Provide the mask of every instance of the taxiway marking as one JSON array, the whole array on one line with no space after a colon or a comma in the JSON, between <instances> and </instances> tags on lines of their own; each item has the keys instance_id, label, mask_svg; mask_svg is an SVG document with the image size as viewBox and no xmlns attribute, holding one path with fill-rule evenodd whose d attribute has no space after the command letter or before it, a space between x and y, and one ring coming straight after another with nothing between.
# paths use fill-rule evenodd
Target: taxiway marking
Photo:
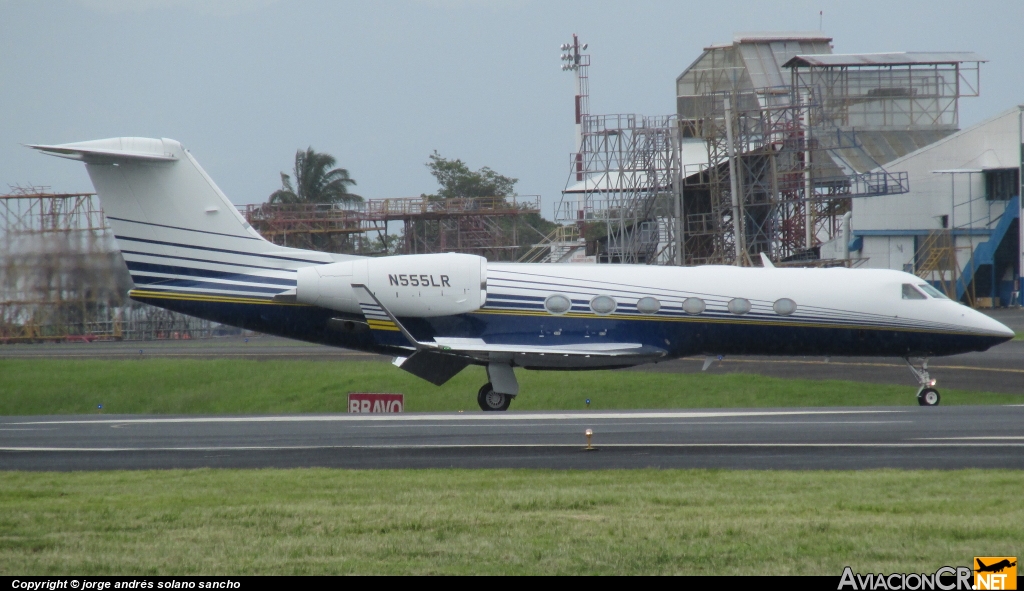
<instances>
[{"instance_id":1,"label":"taxiway marking","mask_svg":"<svg viewBox=\"0 0 1024 591\"><path fill-rule=\"evenodd\" d=\"M12 422L4 423L8 425L108 424L208 423L233 423L300 422L336 422L391 421L416 422L431 421L443 422L454 421L555 421L559 420L576 421L596 421L612 419L680 419L776 416L875 414L902 413L906 410L858 410L814 411L758 411L736 412L652 412L648 413L618 412L588 414L550 413L525 414L511 413L498 415L490 413L474 413L443 415L374 415L346 414L317 416L209 417L189 417L132 419L64 420Z\"/></svg>"},{"instance_id":2,"label":"taxiway marking","mask_svg":"<svg viewBox=\"0 0 1024 591\"><path fill-rule=\"evenodd\" d=\"M533 444L423 444L401 445L371 445L303 446L235 446L213 447L122 447L100 448L34 447L0 447L0 452L194 452L240 451L344 450L414 450L530 448L584 448L580 443L537 443ZM1024 443L902 443L620 443L611 443L596 445L597 449L606 448L894 448L985 447L1024 447Z\"/></svg>"},{"instance_id":3,"label":"taxiway marking","mask_svg":"<svg viewBox=\"0 0 1024 591\"><path fill-rule=\"evenodd\" d=\"M964 437L952 437L930 438L915 438L915 440L924 441L961 441L984 440L1024 441L1024 436L968 436Z\"/></svg>"}]
</instances>

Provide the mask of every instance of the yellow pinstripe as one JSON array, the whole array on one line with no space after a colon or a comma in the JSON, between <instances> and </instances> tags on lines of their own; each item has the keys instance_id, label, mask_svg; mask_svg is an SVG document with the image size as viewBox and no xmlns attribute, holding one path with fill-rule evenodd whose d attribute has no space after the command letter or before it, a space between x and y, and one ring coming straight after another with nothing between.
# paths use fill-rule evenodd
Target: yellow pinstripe
<instances>
[{"instance_id":1,"label":"yellow pinstripe","mask_svg":"<svg viewBox=\"0 0 1024 591\"><path fill-rule=\"evenodd\" d=\"M620 314L600 315L579 312L569 312L560 317L591 319L606 319L640 321L706 323L760 326L823 328L946 334L971 334L966 331L899 327L880 327L867 325L803 322L799 321L781 322L754 320L713 318L705 316L683 317L675 317L644 315L624 315ZM234 303L302 307L315 307L306 304L279 302L267 299L165 292L157 292L134 289L129 291L129 297L220 303ZM481 309L474 313L493 315L546 317L553 319L558 318L545 311ZM370 329L399 332L397 326L389 320L379 320L367 319Z\"/></svg>"}]
</instances>

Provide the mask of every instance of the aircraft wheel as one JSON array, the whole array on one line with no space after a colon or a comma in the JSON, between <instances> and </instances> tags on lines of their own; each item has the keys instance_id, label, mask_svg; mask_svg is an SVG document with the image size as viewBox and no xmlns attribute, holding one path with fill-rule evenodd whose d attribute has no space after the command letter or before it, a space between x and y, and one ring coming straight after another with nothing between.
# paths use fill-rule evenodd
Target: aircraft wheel
<instances>
[{"instance_id":1,"label":"aircraft wheel","mask_svg":"<svg viewBox=\"0 0 1024 591\"><path fill-rule=\"evenodd\" d=\"M918 401L920 406L935 406L939 405L940 399L940 394L935 388L925 388L920 391L917 396Z\"/></svg>"},{"instance_id":2,"label":"aircraft wheel","mask_svg":"<svg viewBox=\"0 0 1024 591\"><path fill-rule=\"evenodd\" d=\"M490 382L481 387L478 393L478 403L482 411L507 411L513 397L509 395L494 392Z\"/></svg>"}]
</instances>

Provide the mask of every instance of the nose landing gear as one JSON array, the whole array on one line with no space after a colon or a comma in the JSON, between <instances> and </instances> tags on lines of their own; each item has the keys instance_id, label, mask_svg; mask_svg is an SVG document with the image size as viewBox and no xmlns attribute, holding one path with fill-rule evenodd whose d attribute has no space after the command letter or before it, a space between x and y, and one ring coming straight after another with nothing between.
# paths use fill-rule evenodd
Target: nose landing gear
<instances>
[{"instance_id":1,"label":"nose landing gear","mask_svg":"<svg viewBox=\"0 0 1024 591\"><path fill-rule=\"evenodd\" d=\"M922 358L921 369L916 368L909 358L903 358L908 366L919 382L920 387L916 397L920 406L935 406L939 405L940 397L938 390L934 388L936 381L930 377L928 370L928 360Z\"/></svg>"},{"instance_id":2,"label":"nose landing gear","mask_svg":"<svg viewBox=\"0 0 1024 591\"><path fill-rule=\"evenodd\" d=\"M924 406L936 406L939 404L940 398L939 392L933 388L922 388L917 395L919 405Z\"/></svg>"}]
</instances>

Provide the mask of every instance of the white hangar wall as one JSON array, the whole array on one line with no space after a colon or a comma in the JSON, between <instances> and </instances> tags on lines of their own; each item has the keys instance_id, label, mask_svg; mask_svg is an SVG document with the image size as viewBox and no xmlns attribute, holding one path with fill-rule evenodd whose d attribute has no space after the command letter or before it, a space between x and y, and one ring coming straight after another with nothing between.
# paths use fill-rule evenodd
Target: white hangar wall
<instances>
[{"instance_id":1,"label":"white hangar wall","mask_svg":"<svg viewBox=\"0 0 1024 591\"><path fill-rule=\"evenodd\" d=\"M1020 110L1015 107L994 118L951 135L885 165L888 172L908 172L910 191L904 194L853 199L855 235L868 236L859 231L914 230L943 229L942 216L947 216L947 228L984 228L1001 215L1007 201L986 199L985 174L965 171L1018 168L1020 164ZM935 171L964 171L941 173ZM868 261L868 266L879 266Z\"/></svg>"},{"instance_id":2,"label":"white hangar wall","mask_svg":"<svg viewBox=\"0 0 1024 591\"><path fill-rule=\"evenodd\" d=\"M997 237L995 233L1006 209L1020 193L1019 173L1022 153L1021 107L1015 107L993 118L958 132L886 164L887 172L907 172L910 191L904 194L853 199L853 234L862 248L850 256L866 259L862 266L872 268L887 268L914 272L920 262L914 259L922 241L934 230L951 229L960 269L968 269L977 246ZM994 265L989 272L998 274L995 283L1014 282L1015 300L1019 302L1019 267L1020 245L1018 230L1013 230L1014 236L1006 236L1014 242L1018 260L1010 267L1005 263ZM1001 188L993 184L993 176L1013 182ZM998 292L1000 288L991 286L984 291ZM1009 216L1019 219L1019 210L1015 210Z\"/></svg>"}]
</instances>

